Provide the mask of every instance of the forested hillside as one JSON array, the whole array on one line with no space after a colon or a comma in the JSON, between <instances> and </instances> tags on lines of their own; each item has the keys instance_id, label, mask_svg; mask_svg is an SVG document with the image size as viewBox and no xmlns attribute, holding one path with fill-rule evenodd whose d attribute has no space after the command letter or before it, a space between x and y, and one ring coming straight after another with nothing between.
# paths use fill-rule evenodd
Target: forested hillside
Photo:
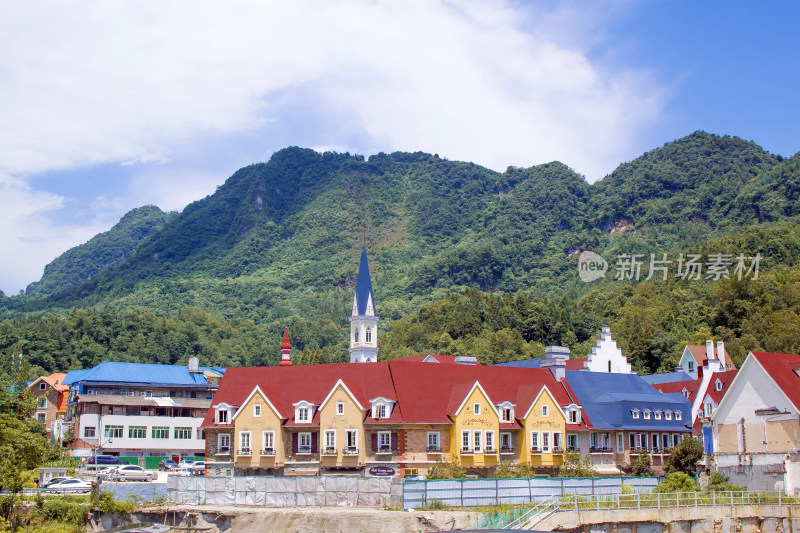
<instances>
[{"instance_id":1,"label":"forested hillside","mask_svg":"<svg viewBox=\"0 0 800 533\"><path fill-rule=\"evenodd\" d=\"M366 238L381 325L384 358L418 351L471 352L488 362L542 353L544 344L564 343L581 356L602 324L610 324L641 370L667 369L680 342L711 333L724 338L739 357L747 348L773 349L774 331L753 321L753 309L766 321L797 319L792 295L796 282L796 217L800 212L800 156L784 159L741 139L698 132L645 154L592 185L560 162L499 172L422 153L377 154L368 158L289 147L274 154L268 163L253 164L236 172L213 195L192 204L135 243L135 254L119 263L102 258L116 256L95 240L58 258L28 295L2 299L1 351L60 354L40 358L45 371L66 359L83 366L99 358L183 361L191 354L203 355L204 364L260 364L277 360L277 344L285 325L304 361L342 360L347 352L347 320L360 249ZM599 253L611 261L619 254L704 253L721 247L724 253L764 254L764 276L744 288L717 281L613 281L611 275L590 285L579 281L576 258L583 249ZM164 343L189 311L216 325L206 342ZM77 309L105 327L84 331L72 319ZM734 297L755 290L768 294L774 287L782 292L753 301ZM90 347L91 357L71 356L81 342ZM79 253L85 259L78 269L67 255ZM102 272L89 271L86 265L101 265ZM139 335L150 345L132 342Z\"/></svg>"}]
</instances>

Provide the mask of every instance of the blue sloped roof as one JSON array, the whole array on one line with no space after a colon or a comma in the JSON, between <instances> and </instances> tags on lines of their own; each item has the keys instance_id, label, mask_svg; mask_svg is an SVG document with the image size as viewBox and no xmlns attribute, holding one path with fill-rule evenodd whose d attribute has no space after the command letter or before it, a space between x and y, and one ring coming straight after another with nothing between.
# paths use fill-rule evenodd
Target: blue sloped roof
<instances>
[{"instance_id":1,"label":"blue sloped roof","mask_svg":"<svg viewBox=\"0 0 800 533\"><path fill-rule=\"evenodd\" d=\"M528 359L524 360L513 361L502 363L498 363L492 366L524 367L522 368L541 368L541 363L544 358L536 358L532 359Z\"/></svg>"},{"instance_id":2,"label":"blue sloped roof","mask_svg":"<svg viewBox=\"0 0 800 533\"><path fill-rule=\"evenodd\" d=\"M358 315L365 315L368 301L370 296L372 296L373 308L375 305L375 301L372 289L371 281L368 264L366 248L364 247L362 251L359 269L355 291L355 295L357 304L357 311Z\"/></svg>"},{"instance_id":3,"label":"blue sloped roof","mask_svg":"<svg viewBox=\"0 0 800 533\"><path fill-rule=\"evenodd\" d=\"M168 365L116 362L110 362L106 361L88 370L70 371L64 381L65 386L79 381L92 383L109 382L115 383L181 385L203 385L207 383L205 377L202 373L190 373L186 365ZM223 374L225 369L205 367Z\"/></svg>"},{"instance_id":4,"label":"blue sloped roof","mask_svg":"<svg viewBox=\"0 0 800 533\"><path fill-rule=\"evenodd\" d=\"M649 384L652 385L685 381L690 381L694 379L688 374L682 371L648 375L639 376Z\"/></svg>"},{"instance_id":5,"label":"blue sloped roof","mask_svg":"<svg viewBox=\"0 0 800 533\"><path fill-rule=\"evenodd\" d=\"M69 386L76 382L80 381L83 376L87 373L91 371L91 369L82 369L80 370L69 370L66 375L63 381L62 380L62 385Z\"/></svg>"},{"instance_id":6,"label":"blue sloped roof","mask_svg":"<svg viewBox=\"0 0 800 533\"><path fill-rule=\"evenodd\" d=\"M691 424L691 405L681 394L664 394L655 389L639 376L634 374L617 374L567 370L565 374L566 380L577 396L583 409L594 427L600 429L616 429L650 431L687 431L686 424ZM682 411L682 420L668 420L664 417L657 421L653 415L650 419L639 418L633 420L631 412L634 409L655 411L660 410Z\"/></svg>"}]
</instances>

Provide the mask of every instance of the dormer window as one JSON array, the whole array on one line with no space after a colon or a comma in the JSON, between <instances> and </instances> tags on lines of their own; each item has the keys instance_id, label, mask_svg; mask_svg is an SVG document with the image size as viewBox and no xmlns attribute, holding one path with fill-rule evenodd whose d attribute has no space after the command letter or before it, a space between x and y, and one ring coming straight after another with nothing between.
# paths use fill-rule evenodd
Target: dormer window
<instances>
[{"instance_id":1,"label":"dormer window","mask_svg":"<svg viewBox=\"0 0 800 533\"><path fill-rule=\"evenodd\" d=\"M723 382L722 384L721 380L717 379L715 383L715 390L717 391L721 391L723 387Z\"/></svg>"},{"instance_id":2,"label":"dormer window","mask_svg":"<svg viewBox=\"0 0 800 533\"><path fill-rule=\"evenodd\" d=\"M649 409L645 409L643 413L644 416L642 417L646 420L649 420L651 416L651 412Z\"/></svg>"},{"instance_id":3,"label":"dormer window","mask_svg":"<svg viewBox=\"0 0 800 533\"><path fill-rule=\"evenodd\" d=\"M229 424L231 419L231 407L225 404L216 407L216 424Z\"/></svg>"},{"instance_id":4,"label":"dormer window","mask_svg":"<svg viewBox=\"0 0 800 533\"><path fill-rule=\"evenodd\" d=\"M510 423L514 421L514 404L508 401L504 402L496 405L500 418L500 422L505 423Z\"/></svg>"},{"instance_id":5,"label":"dormer window","mask_svg":"<svg viewBox=\"0 0 800 533\"><path fill-rule=\"evenodd\" d=\"M640 411L637 409L633 409L632 412L632 418L635 419L639 419Z\"/></svg>"},{"instance_id":6,"label":"dormer window","mask_svg":"<svg viewBox=\"0 0 800 533\"><path fill-rule=\"evenodd\" d=\"M371 399L372 409L372 418L381 419L390 418L392 411L392 407L395 402L396 401L381 397Z\"/></svg>"},{"instance_id":7,"label":"dormer window","mask_svg":"<svg viewBox=\"0 0 800 533\"><path fill-rule=\"evenodd\" d=\"M293 405L295 408L295 422L302 424L307 424L311 422L313 415L313 410L314 404L306 401L301 401Z\"/></svg>"},{"instance_id":8,"label":"dormer window","mask_svg":"<svg viewBox=\"0 0 800 533\"><path fill-rule=\"evenodd\" d=\"M666 411L665 412L665 419L667 420L671 420L672 418L672 411L668 410Z\"/></svg>"},{"instance_id":9,"label":"dormer window","mask_svg":"<svg viewBox=\"0 0 800 533\"><path fill-rule=\"evenodd\" d=\"M682 391L682 393L684 396L684 397L688 399L689 397L689 391L684 387Z\"/></svg>"},{"instance_id":10,"label":"dormer window","mask_svg":"<svg viewBox=\"0 0 800 533\"><path fill-rule=\"evenodd\" d=\"M678 421L682 420L682 412L680 411L676 411L675 414L675 420L679 420Z\"/></svg>"},{"instance_id":11,"label":"dormer window","mask_svg":"<svg viewBox=\"0 0 800 533\"><path fill-rule=\"evenodd\" d=\"M654 416L655 420L661 420L662 416L662 412L661 410L657 410L654 412Z\"/></svg>"}]
</instances>

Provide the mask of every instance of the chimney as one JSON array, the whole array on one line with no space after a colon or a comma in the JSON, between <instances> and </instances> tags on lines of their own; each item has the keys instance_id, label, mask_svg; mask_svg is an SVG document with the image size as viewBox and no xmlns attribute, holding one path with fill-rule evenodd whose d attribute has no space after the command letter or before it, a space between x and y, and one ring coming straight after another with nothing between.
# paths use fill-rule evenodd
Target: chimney
<instances>
[{"instance_id":1,"label":"chimney","mask_svg":"<svg viewBox=\"0 0 800 533\"><path fill-rule=\"evenodd\" d=\"M188 361L188 371L191 373L197 373L201 372L199 369L199 358L197 357L191 357Z\"/></svg>"},{"instance_id":2,"label":"chimney","mask_svg":"<svg viewBox=\"0 0 800 533\"><path fill-rule=\"evenodd\" d=\"M473 365L477 365L477 360L475 356L470 356L460 355L455 357L455 363L458 364Z\"/></svg>"},{"instance_id":3,"label":"chimney","mask_svg":"<svg viewBox=\"0 0 800 533\"><path fill-rule=\"evenodd\" d=\"M719 341L716 343L717 347L717 358L719 359L722 371L727 370L727 364L728 362L725 357L725 350L723 341Z\"/></svg>"},{"instance_id":4,"label":"chimney","mask_svg":"<svg viewBox=\"0 0 800 533\"><path fill-rule=\"evenodd\" d=\"M288 326L285 330L281 347L281 360L278 366L293 366L290 358L291 346L289 339Z\"/></svg>"},{"instance_id":5,"label":"chimney","mask_svg":"<svg viewBox=\"0 0 800 533\"><path fill-rule=\"evenodd\" d=\"M707 361L711 361L715 359L714 349L714 345L713 340L707 340L706 345L706 351Z\"/></svg>"},{"instance_id":6,"label":"chimney","mask_svg":"<svg viewBox=\"0 0 800 533\"><path fill-rule=\"evenodd\" d=\"M541 362L540 367L549 369L557 381L561 381L565 377L566 361L569 359L570 351L569 347L559 346L549 346L545 348L545 356Z\"/></svg>"}]
</instances>

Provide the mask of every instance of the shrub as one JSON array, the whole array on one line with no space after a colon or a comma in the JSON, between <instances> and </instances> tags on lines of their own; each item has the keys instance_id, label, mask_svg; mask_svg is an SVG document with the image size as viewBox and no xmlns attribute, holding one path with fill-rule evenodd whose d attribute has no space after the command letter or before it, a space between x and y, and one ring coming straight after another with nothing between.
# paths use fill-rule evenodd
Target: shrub
<instances>
[{"instance_id":1,"label":"shrub","mask_svg":"<svg viewBox=\"0 0 800 533\"><path fill-rule=\"evenodd\" d=\"M439 459L436 463L429 468L425 478L429 480L446 479L462 479L466 477L466 469L460 466L456 459L452 462Z\"/></svg>"},{"instance_id":2,"label":"shrub","mask_svg":"<svg viewBox=\"0 0 800 533\"><path fill-rule=\"evenodd\" d=\"M653 489L653 493L695 492L700 490L694 479L684 472L674 472L667 475L664 481L663 481Z\"/></svg>"}]
</instances>

